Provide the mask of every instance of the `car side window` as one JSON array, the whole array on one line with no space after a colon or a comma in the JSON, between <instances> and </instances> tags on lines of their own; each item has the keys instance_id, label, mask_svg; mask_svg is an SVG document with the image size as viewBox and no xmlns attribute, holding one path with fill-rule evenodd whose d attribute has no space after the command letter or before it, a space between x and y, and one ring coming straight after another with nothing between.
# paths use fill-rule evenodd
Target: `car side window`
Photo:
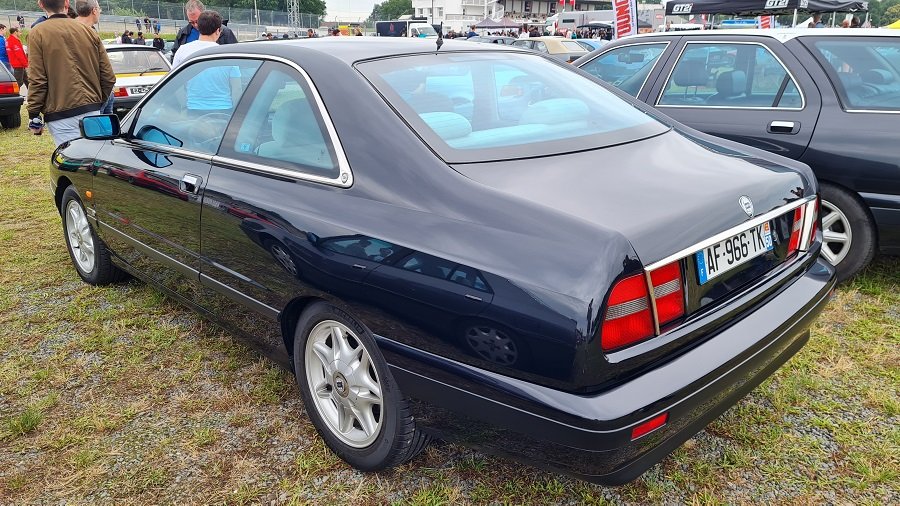
<instances>
[{"instance_id":1,"label":"car side window","mask_svg":"<svg viewBox=\"0 0 900 506\"><path fill-rule=\"evenodd\" d=\"M536 41L535 44L534 49L538 51L543 53L547 53L549 52L547 47L545 43L541 41Z\"/></svg>"},{"instance_id":2,"label":"car side window","mask_svg":"<svg viewBox=\"0 0 900 506\"><path fill-rule=\"evenodd\" d=\"M580 68L628 93L633 96L637 96L654 65L666 48L667 43L635 45L619 47L597 57Z\"/></svg>"},{"instance_id":3,"label":"car side window","mask_svg":"<svg viewBox=\"0 0 900 506\"><path fill-rule=\"evenodd\" d=\"M259 77L263 80L253 90L254 96L242 118L242 122L235 136L226 141L225 154L243 160L286 168L327 177L336 177L339 171L337 159L315 99L302 76L294 70L282 64L271 63L271 70Z\"/></svg>"},{"instance_id":4,"label":"car side window","mask_svg":"<svg viewBox=\"0 0 900 506\"><path fill-rule=\"evenodd\" d=\"M845 109L896 111L900 110L900 42L889 40L885 37L876 39L848 40L841 38L820 39L813 43L814 53L820 60L838 92Z\"/></svg>"},{"instance_id":5,"label":"car side window","mask_svg":"<svg viewBox=\"0 0 900 506\"><path fill-rule=\"evenodd\" d=\"M450 277L450 281L484 292L488 292L490 291L486 283L478 271L470 267L459 265L453 272Z\"/></svg>"},{"instance_id":6,"label":"car side window","mask_svg":"<svg viewBox=\"0 0 900 506\"><path fill-rule=\"evenodd\" d=\"M397 247L393 244L374 238L362 236L340 239L329 239L322 242L322 247L326 249L358 258L379 262L382 262L396 251Z\"/></svg>"},{"instance_id":7,"label":"car side window","mask_svg":"<svg viewBox=\"0 0 900 506\"><path fill-rule=\"evenodd\" d=\"M447 279L449 275L456 265L451 262L431 255L419 252L414 252L400 262L400 266L402 269L441 279Z\"/></svg>"},{"instance_id":8,"label":"car side window","mask_svg":"<svg viewBox=\"0 0 900 506\"><path fill-rule=\"evenodd\" d=\"M521 40L515 40L517 41L513 41L512 45L516 47L529 47L529 42L531 41Z\"/></svg>"},{"instance_id":9,"label":"car side window","mask_svg":"<svg viewBox=\"0 0 900 506\"><path fill-rule=\"evenodd\" d=\"M234 111L249 82L262 63L258 61L241 59L215 59L185 65L181 71L143 103L132 130L133 138L146 142L171 146L207 154L215 154Z\"/></svg>"},{"instance_id":10,"label":"car side window","mask_svg":"<svg viewBox=\"0 0 900 506\"><path fill-rule=\"evenodd\" d=\"M665 86L657 105L668 106L766 108L778 108L799 109L803 107L799 88L781 62L765 47L759 44L715 43L689 43L681 54Z\"/></svg>"}]
</instances>

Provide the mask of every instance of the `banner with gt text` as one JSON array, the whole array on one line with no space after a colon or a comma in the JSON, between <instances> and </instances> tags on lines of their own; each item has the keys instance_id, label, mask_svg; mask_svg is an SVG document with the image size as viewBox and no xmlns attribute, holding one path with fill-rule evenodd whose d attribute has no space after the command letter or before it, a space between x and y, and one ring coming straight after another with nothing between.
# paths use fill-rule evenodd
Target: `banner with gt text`
<instances>
[{"instance_id":1,"label":"banner with gt text","mask_svg":"<svg viewBox=\"0 0 900 506\"><path fill-rule=\"evenodd\" d=\"M636 0L613 0L613 6L615 14L616 26L616 39L632 35L637 34L637 9Z\"/></svg>"}]
</instances>

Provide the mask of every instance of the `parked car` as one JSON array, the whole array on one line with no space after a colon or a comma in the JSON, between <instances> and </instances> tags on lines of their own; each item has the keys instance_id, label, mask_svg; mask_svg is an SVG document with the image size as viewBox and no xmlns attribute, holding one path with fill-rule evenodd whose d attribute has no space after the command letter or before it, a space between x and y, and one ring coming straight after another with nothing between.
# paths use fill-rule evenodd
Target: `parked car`
<instances>
[{"instance_id":1,"label":"parked car","mask_svg":"<svg viewBox=\"0 0 900 506\"><path fill-rule=\"evenodd\" d=\"M575 39L576 42L586 50L590 52L601 48L611 41L604 39Z\"/></svg>"},{"instance_id":2,"label":"parked car","mask_svg":"<svg viewBox=\"0 0 900 506\"><path fill-rule=\"evenodd\" d=\"M513 41L518 40L514 37L502 36L474 36L463 40L471 42L493 43L496 44L511 45Z\"/></svg>"},{"instance_id":3,"label":"parked car","mask_svg":"<svg viewBox=\"0 0 900 506\"><path fill-rule=\"evenodd\" d=\"M727 138L796 159L810 165L821 184L824 241L823 256L837 267L838 279L844 281L864 268L878 251L887 254L900 254L900 145L896 142L900 124L900 34L892 30L791 29L757 30L747 29L648 34L620 40L578 60L575 65L651 105L675 119L707 133Z\"/></svg>"},{"instance_id":4,"label":"parked car","mask_svg":"<svg viewBox=\"0 0 900 506\"><path fill-rule=\"evenodd\" d=\"M170 40L164 40L164 47L162 51L165 58L166 59L171 62L173 56L172 49L174 46L174 41ZM152 47L154 47L153 44L154 39L150 38L145 40L145 45Z\"/></svg>"},{"instance_id":5,"label":"parked car","mask_svg":"<svg viewBox=\"0 0 900 506\"><path fill-rule=\"evenodd\" d=\"M0 126L5 129L10 129L19 128L21 124L21 116L20 109L24 99L20 94L20 90L17 82L11 73L7 70L5 66L0 65Z\"/></svg>"},{"instance_id":6,"label":"parked car","mask_svg":"<svg viewBox=\"0 0 900 506\"><path fill-rule=\"evenodd\" d=\"M116 83L113 91L114 99L114 112L121 117L131 109L143 95L147 93L171 68L169 61L164 56L162 52L151 46L130 44L113 44L105 46L116 77Z\"/></svg>"},{"instance_id":7,"label":"parked car","mask_svg":"<svg viewBox=\"0 0 900 506\"><path fill-rule=\"evenodd\" d=\"M554 60L511 47L458 41L404 40L384 37L358 44L344 38L237 45L208 49L165 78L120 123L115 116L91 116L80 122L84 136L60 147L52 156L52 191L63 220L65 240L76 271L89 284L111 283L130 272L242 336L261 352L294 371L308 415L327 445L353 466L370 472L410 460L434 437L471 444L488 451L600 483L623 483L641 474L760 383L803 346L834 285L834 270L819 257L817 183L808 166L689 129ZM427 88L428 81L450 77L477 90L470 104ZM502 99L526 97L516 117Z\"/></svg>"},{"instance_id":8,"label":"parked car","mask_svg":"<svg viewBox=\"0 0 900 506\"><path fill-rule=\"evenodd\" d=\"M515 47L520 47L529 49L546 54L555 59L565 62L571 62L582 56L586 55L589 51L575 40L554 36L541 36L514 40L511 45Z\"/></svg>"}]
</instances>

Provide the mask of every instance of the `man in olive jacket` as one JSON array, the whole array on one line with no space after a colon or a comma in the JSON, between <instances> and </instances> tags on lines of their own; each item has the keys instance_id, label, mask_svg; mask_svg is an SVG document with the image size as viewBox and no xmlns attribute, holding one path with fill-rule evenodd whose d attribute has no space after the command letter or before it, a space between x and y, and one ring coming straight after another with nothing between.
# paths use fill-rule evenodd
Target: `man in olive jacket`
<instances>
[{"instance_id":1,"label":"man in olive jacket","mask_svg":"<svg viewBox=\"0 0 900 506\"><path fill-rule=\"evenodd\" d=\"M41 135L45 124L57 146L70 140L80 137L79 120L89 114L97 114L112 91L116 78L106 52L96 32L67 16L68 0L40 0L39 5L49 16L47 20L34 27L28 37L29 68L28 99L29 127L35 135Z\"/></svg>"},{"instance_id":2,"label":"man in olive jacket","mask_svg":"<svg viewBox=\"0 0 900 506\"><path fill-rule=\"evenodd\" d=\"M174 60L174 55L181 45L198 40L200 33L197 27L197 21L200 15L205 9L204 4L199 0L188 0L185 6L185 12L188 22L177 34L172 51ZM219 38L216 42L220 45L237 43L238 41L233 32L223 24Z\"/></svg>"}]
</instances>

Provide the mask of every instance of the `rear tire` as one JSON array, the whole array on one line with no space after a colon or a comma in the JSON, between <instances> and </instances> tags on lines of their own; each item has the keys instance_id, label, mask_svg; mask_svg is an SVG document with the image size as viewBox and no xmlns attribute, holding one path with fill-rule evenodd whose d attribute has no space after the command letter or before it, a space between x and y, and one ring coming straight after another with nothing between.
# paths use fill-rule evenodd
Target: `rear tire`
<instances>
[{"instance_id":1,"label":"rear tire","mask_svg":"<svg viewBox=\"0 0 900 506\"><path fill-rule=\"evenodd\" d=\"M93 285L104 285L120 281L126 278L127 274L114 265L111 261L111 254L104 243L99 239L90 223L77 191L72 185L64 190L62 201L61 214L65 239L70 258L79 276L87 283Z\"/></svg>"},{"instance_id":2,"label":"rear tire","mask_svg":"<svg viewBox=\"0 0 900 506\"><path fill-rule=\"evenodd\" d=\"M293 356L296 378L307 413L322 438L335 453L353 467L362 471L378 471L404 463L422 452L430 439L418 427L369 330L339 308L324 302L317 302L308 307L300 317L295 334Z\"/></svg>"},{"instance_id":3,"label":"rear tire","mask_svg":"<svg viewBox=\"0 0 900 506\"><path fill-rule=\"evenodd\" d=\"M18 111L17 113L0 116L0 126L6 129L15 129L21 127L21 115Z\"/></svg>"},{"instance_id":4,"label":"rear tire","mask_svg":"<svg viewBox=\"0 0 900 506\"><path fill-rule=\"evenodd\" d=\"M876 247L876 232L874 222L864 204L853 194L837 186L827 183L821 183L821 215L823 236L822 257L836 267L837 281L841 283L853 277L869 264L875 255Z\"/></svg>"}]
</instances>

